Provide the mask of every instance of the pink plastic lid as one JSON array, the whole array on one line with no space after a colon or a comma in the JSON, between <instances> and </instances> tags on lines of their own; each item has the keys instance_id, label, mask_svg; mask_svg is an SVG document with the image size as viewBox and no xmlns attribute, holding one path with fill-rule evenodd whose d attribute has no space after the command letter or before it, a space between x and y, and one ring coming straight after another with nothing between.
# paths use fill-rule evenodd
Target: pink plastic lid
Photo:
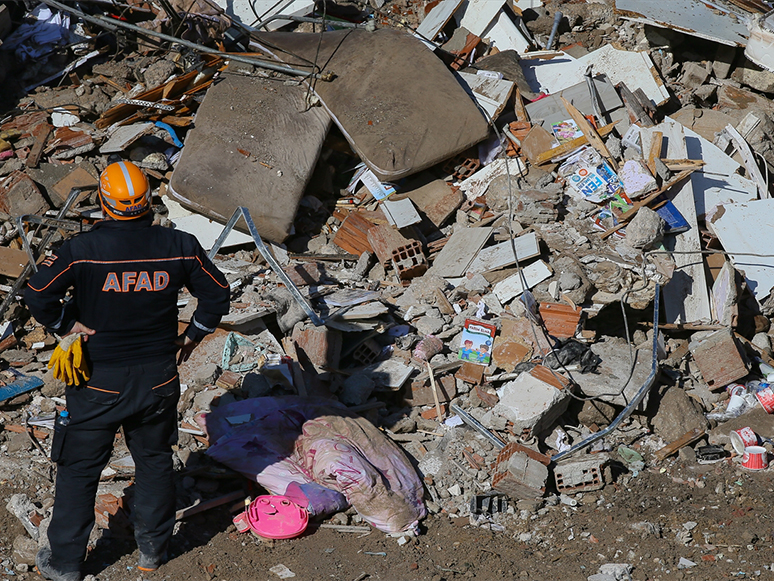
<instances>
[{"instance_id":1,"label":"pink plastic lid","mask_svg":"<svg viewBox=\"0 0 774 581\"><path fill-rule=\"evenodd\" d=\"M309 518L307 510L294 503L287 496L273 495L259 496L252 501L246 512L246 518L251 530L256 534L262 537L276 539L286 539L296 537L303 533L307 527Z\"/></svg>"}]
</instances>

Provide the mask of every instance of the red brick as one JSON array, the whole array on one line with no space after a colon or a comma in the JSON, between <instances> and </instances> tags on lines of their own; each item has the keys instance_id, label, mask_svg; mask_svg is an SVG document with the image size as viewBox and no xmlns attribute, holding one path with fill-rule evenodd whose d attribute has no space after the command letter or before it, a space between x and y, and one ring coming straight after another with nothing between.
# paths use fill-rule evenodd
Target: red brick
<instances>
[{"instance_id":1,"label":"red brick","mask_svg":"<svg viewBox=\"0 0 774 581\"><path fill-rule=\"evenodd\" d=\"M292 338L296 345L296 350L300 359L305 356L315 367L323 367L338 368L342 345L342 337L340 332L323 326L318 327L310 326L303 328L296 326L293 331Z\"/></svg>"},{"instance_id":2,"label":"red brick","mask_svg":"<svg viewBox=\"0 0 774 581\"><path fill-rule=\"evenodd\" d=\"M369 243L381 264L386 268L391 263L393 256L393 251L397 250L407 245L409 241L396 229L389 225L384 224L373 227L368 231L367 238Z\"/></svg>"}]
</instances>

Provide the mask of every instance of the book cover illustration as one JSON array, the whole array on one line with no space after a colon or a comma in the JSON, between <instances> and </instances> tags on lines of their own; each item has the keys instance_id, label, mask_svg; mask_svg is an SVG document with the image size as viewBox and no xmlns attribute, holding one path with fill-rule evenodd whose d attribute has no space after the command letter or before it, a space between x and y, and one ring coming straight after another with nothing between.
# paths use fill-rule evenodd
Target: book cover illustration
<instances>
[{"instance_id":1,"label":"book cover illustration","mask_svg":"<svg viewBox=\"0 0 774 581\"><path fill-rule=\"evenodd\" d=\"M464 324L460 347L458 355L460 360L485 365L490 365L492 348L496 332L496 328L493 324L486 323L472 319L466 319Z\"/></svg>"}]
</instances>

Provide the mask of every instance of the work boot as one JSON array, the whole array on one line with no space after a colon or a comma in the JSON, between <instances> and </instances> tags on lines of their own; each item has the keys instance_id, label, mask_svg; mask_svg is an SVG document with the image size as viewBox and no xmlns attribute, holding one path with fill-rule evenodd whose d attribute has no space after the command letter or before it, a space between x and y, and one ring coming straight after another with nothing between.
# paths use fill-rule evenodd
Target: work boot
<instances>
[{"instance_id":1,"label":"work boot","mask_svg":"<svg viewBox=\"0 0 774 581\"><path fill-rule=\"evenodd\" d=\"M50 548L46 547L39 550L36 556L36 567L39 573L46 579L53 581L81 581L81 576L79 571L62 572L53 567L50 563L51 552Z\"/></svg>"},{"instance_id":2,"label":"work boot","mask_svg":"<svg viewBox=\"0 0 774 581\"><path fill-rule=\"evenodd\" d=\"M140 552L137 566L140 571L149 572L157 570L166 560L166 554L155 556L148 555Z\"/></svg>"}]
</instances>

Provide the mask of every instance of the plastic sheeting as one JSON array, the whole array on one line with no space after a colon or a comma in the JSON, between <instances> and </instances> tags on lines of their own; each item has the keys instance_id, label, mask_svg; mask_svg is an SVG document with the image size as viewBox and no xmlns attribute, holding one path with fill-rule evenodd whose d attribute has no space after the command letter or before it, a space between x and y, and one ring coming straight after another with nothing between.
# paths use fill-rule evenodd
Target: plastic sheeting
<instances>
[{"instance_id":1,"label":"plastic sheeting","mask_svg":"<svg viewBox=\"0 0 774 581\"><path fill-rule=\"evenodd\" d=\"M402 450L368 421L352 414L336 402L320 398L303 398L296 396L249 398L220 407L211 413L197 418L213 443L207 451L208 455L262 485L273 494L287 495L308 508L313 514L330 513L340 510L350 503L367 522L386 533L416 532L418 521L426 515L422 482Z\"/></svg>"}]
</instances>

